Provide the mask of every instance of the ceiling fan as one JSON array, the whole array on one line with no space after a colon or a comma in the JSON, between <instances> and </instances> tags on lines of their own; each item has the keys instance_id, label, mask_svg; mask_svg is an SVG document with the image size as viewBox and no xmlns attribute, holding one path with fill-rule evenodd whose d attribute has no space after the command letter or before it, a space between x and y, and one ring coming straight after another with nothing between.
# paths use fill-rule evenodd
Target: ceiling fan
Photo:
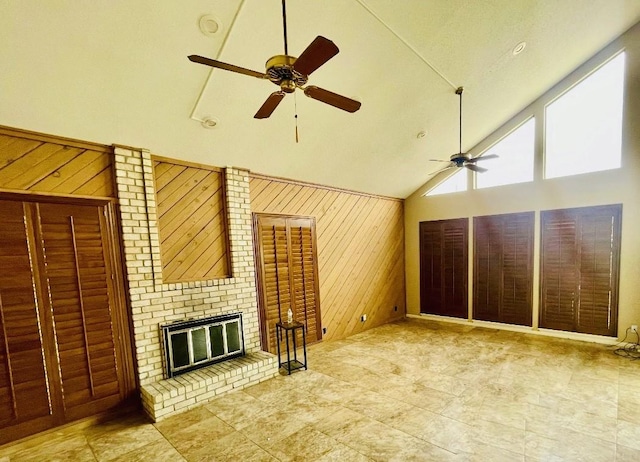
<instances>
[{"instance_id":1,"label":"ceiling fan","mask_svg":"<svg viewBox=\"0 0 640 462\"><path fill-rule=\"evenodd\" d=\"M351 113L356 112L361 106L360 102L312 85L306 86L309 75L323 65L340 51L331 40L321 36L317 36L298 58L288 55L286 11L286 0L282 0L282 7L284 38L284 55L277 55L268 59L266 63L266 71L263 73L197 55L191 55L187 58L193 62L262 79L267 79L279 86L280 90L272 93L263 104L253 118L261 119L268 118L273 112L287 93L292 93L298 88L302 89L306 96Z\"/></svg>"},{"instance_id":2,"label":"ceiling fan","mask_svg":"<svg viewBox=\"0 0 640 462\"><path fill-rule=\"evenodd\" d=\"M475 172L480 173L486 172L488 170L475 164L479 161L498 158L498 154L490 154L479 157L472 157L471 154L462 152L462 99L463 87L458 87L455 92L459 97L460 102L459 119L459 152L451 156L449 161L446 161L438 159L430 159L430 161L437 162L446 162L448 165L434 172L430 173L430 175L434 175L452 168L466 168Z\"/></svg>"}]
</instances>

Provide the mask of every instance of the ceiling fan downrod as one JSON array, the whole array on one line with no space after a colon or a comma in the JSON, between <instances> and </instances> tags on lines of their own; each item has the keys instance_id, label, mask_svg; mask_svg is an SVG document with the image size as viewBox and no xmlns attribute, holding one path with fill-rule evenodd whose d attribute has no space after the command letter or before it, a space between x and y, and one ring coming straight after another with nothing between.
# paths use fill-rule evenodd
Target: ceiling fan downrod
<instances>
[{"instance_id":1,"label":"ceiling fan downrod","mask_svg":"<svg viewBox=\"0 0 640 462\"><path fill-rule=\"evenodd\" d=\"M462 100L463 88L462 86L457 88L455 92L459 97L459 153L462 154Z\"/></svg>"},{"instance_id":2,"label":"ceiling fan downrod","mask_svg":"<svg viewBox=\"0 0 640 462\"><path fill-rule=\"evenodd\" d=\"M286 10L286 0L282 0L283 25L284 39L284 55L288 56L288 50L287 31Z\"/></svg>"}]
</instances>

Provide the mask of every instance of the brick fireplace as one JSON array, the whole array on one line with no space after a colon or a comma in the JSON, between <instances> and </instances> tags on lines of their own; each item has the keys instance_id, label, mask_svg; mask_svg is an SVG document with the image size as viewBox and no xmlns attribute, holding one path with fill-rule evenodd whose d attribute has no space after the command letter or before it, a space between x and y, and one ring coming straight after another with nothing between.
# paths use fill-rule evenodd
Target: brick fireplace
<instances>
[{"instance_id":1,"label":"brick fireplace","mask_svg":"<svg viewBox=\"0 0 640 462\"><path fill-rule=\"evenodd\" d=\"M228 232L230 245L231 277L227 278L184 283L167 284L162 282L162 268L151 155L148 151L122 147L115 147L116 179L123 235L125 261L134 334L138 375L144 409L154 421L204 403L220 394L271 378L277 374L277 360L273 355L261 351L254 266L248 172L230 167L225 169ZM245 355L170 378L166 376L166 351L164 351L161 326L183 321L224 315L241 312Z\"/></svg>"}]
</instances>

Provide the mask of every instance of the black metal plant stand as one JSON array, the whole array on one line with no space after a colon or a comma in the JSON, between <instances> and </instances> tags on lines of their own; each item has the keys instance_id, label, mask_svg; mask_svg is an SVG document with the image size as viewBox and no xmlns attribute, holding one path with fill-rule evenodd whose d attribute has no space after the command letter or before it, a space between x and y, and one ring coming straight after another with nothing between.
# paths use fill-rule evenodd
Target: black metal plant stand
<instances>
[{"instance_id":1,"label":"black metal plant stand","mask_svg":"<svg viewBox=\"0 0 640 462\"><path fill-rule=\"evenodd\" d=\"M294 321L290 323L281 321L276 324L277 349L278 355L279 368L285 368L289 375L294 371L303 368L307 370L306 332L304 324ZM296 330L301 328L302 334L304 362L298 361L297 353ZM286 362L283 362L281 358L281 348L280 346L283 330L286 344ZM290 347L290 332L292 339L292 350ZM293 352L293 359L290 357Z\"/></svg>"}]
</instances>

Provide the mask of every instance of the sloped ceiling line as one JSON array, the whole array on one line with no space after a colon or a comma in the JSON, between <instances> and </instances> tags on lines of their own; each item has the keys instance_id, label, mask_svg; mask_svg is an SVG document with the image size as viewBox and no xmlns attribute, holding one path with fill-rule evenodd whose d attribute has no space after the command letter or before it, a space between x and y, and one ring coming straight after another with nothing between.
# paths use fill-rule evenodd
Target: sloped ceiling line
<instances>
[{"instance_id":1,"label":"sloped ceiling line","mask_svg":"<svg viewBox=\"0 0 640 462\"><path fill-rule=\"evenodd\" d=\"M203 96L211 80L212 74L215 68L211 68L198 96L190 115L190 119L203 123L205 119L201 119L195 116ZM244 5L245 0L241 0L237 10L236 11L223 39L220 47L214 59L218 60L223 52L231 32L240 13Z\"/></svg>"},{"instance_id":2,"label":"sloped ceiling line","mask_svg":"<svg viewBox=\"0 0 640 462\"><path fill-rule=\"evenodd\" d=\"M455 90L460 86L453 83L434 65L429 61L405 39L401 36L393 29L378 15L368 6L364 0L355 0L359 4L381 24L399 40L413 53L432 70L449 85Z\"/></svg>"}]
</instances>

